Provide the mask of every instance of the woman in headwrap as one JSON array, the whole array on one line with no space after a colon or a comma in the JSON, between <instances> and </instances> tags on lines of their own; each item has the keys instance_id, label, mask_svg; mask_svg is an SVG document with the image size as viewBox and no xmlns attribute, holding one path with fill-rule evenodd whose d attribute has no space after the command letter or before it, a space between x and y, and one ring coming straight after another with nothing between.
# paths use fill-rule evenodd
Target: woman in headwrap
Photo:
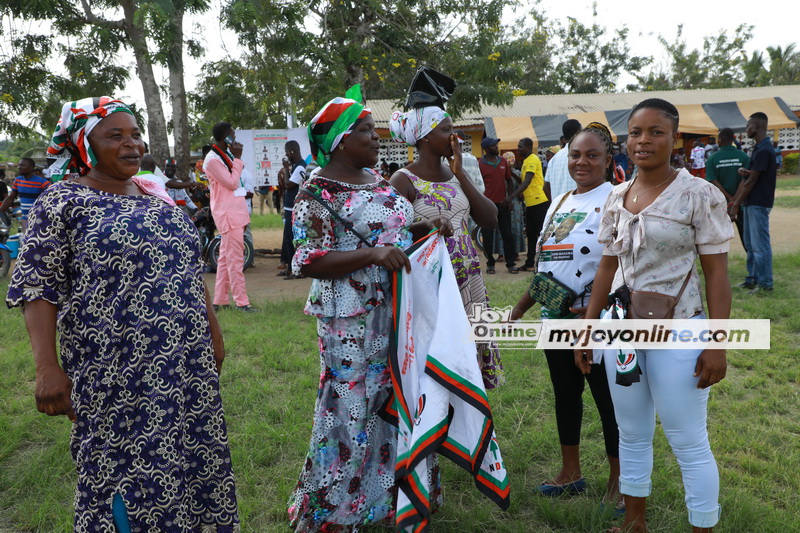
<instances>
[{"instance_id":1,"label":"woman in headwrap","mask_svg":"<svg viewBox=\"0 0 800 533\"><path fill-rule=\"evenodd\" d=\"M224 355L221 332L205 291L198 236L191 221L163 191L135 177L145 146L132 111L120 100L103 97L65 103L50 149L56 174L77 168L80 175L75 181L62 181L46 189L31 210L28 233L9 286L7 305L23 307L36 367L36 409L49 415L65 415L73 422L71 448L78 475L74 528L75 532L114 531L239 531L236 500L218 379ZM61 366L56 351L56 330L59 336Z\"/></svg>"},{"instance_id":2,"label":"woman in headwrap","mask_svg":"<svg viewBox=\"0 0 800 533\"><path fill-rule=\"evenodd\" d=\"M413 206L371 168L377 165L380 147L372 113L361 104L360 86L347 92L355 98L334 98L313 118L307 129L313 156L320 168L310 176L297 196L292 217L296 250L292 263L293 272L314 278L304 312L317 317L321 370L309 451L296 489L289 502L290 527L303 532L352 531L362 525L377 523L394 524L397 496L394 480L396 457L397 429L378 415L390 396L391 384L388 355L392 318L391 272L411 267L403 249L437 225L445 236L453 233L448 221L440 217L413 224ZM440 501L438 465L430 458L428 466L434 506Z\"/></svg>"},{"instance_id":3,"label":"woman in headwrap","mask_svg":"<svg viewBox=\"0 0 800 533\"><path fill-rule=\"evenodd\" d=\"M603 254L603 247L597 241L602 210L612 189L613 168L611 131L604 125L593 121L574 135L569 146L568 169L576 187L554 198L545 217L545 225L537 243L536 270L550 275L571 288L578 296L565 316L542 305L541 318L579 318L589 301L597 268ZM619 434L603 362L585 377L575 364L573 350L544 349L554 394L557 429L561 448L562 466L560 472L534 489L539 495L552 496L585 492L587 483L582 474L580 458L580 443L583 408L582 397L587 381L600 416L609 466L609 476L603 502L614 507L615 514L624 514L618 487L619 469ZM511 314L511 320L519 320L536 303L525 290ZM567 246L570 253L558 255Z\"/></svg>"},{"instance_id":4,"label":"woman in headwrap","mask_svg":"<svg viewBox=\"0 0 800 533\"><path fill-rule=\"evenodd\" d=\"M451 117L439 107L431 106L411 110L406 113L394 112L390 122L390 131L393 138L417 149L419 154L417 161L398 171L390 178L390 183L414 205L414 220L428 220L434 217L444 216L449 219L455 234L446 240L464 306L469 317L477 307L489 308L489 301L485 284L481 274L480 261L467 227L467 217L471 216L480 227L492 229L498 225L497 209L494 203L476 189L461 166L461 148L453 131ZM504 379L499 353L495 343L478 343L477 350L485 387L491 389L503 383ZM442 158L448 158L449 166L443 163Z\"/></svg>"}]
</instances>

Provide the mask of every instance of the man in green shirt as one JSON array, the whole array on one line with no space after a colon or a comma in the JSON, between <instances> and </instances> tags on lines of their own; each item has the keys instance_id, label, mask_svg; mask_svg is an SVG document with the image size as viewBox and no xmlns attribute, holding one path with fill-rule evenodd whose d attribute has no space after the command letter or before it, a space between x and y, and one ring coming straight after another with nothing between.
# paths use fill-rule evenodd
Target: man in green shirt
<instances>
[{"instance_id":1,"label":"man in green shirt","mask_svg":"<svg viewBox=\"0 0 800 533\"><path fill-rule=\"evenodd\" d=\"M719 131L718 138L719 150L709 156L706 166L706 179L718 187L725 197L729 207L745 179L737 172L740 167L748 168L749 158L745 153L734 146L734 131L730 128L724 128ZM740 214L735 221L744 248L743 231L744 217Z\"/></svg>"}]
</instances>

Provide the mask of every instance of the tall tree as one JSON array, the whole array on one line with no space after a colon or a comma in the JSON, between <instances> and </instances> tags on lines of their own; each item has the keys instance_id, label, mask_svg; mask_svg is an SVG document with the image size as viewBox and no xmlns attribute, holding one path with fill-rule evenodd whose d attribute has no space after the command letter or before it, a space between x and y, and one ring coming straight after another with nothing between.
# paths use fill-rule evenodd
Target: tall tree
<instances>
[{"instance_id":1,"label":"tall tree","mask_svg":"<svg viewBox=\"0 0 800 533\"><path fill-rule=\"evenodd\" d=\"M184 51L196 59L202 55L203 49L196 41L185 39L183 29L184 17L187 13L196 14L206 12L209 6L208 0L162 0L154 2L140 2L138 12L142 25L148 28L149 37L156 45L156 52L151 54L152 60L168 69L168 91L172 112L172 119L171 123L178 166L179 175L187 175L190 167L190 135L188 102L185 86Z\"/></svg>"},{"instance_id":2,"label":"tall tree","mask_svg":"<svg viewBox=\"0 0 800 533\"><path fill-rule=\"evenodd\" d=\"M635 74L639 83L630 89L651 90L720 88L738 87L759 81L758 57L748 58L744 47L752 38L753 25L741 24L734 31L732 35L724 31L704 38L702 49L694 49L690 50L683 35L683 26L679 24L674 41L670 42L663 36L659 36L659 41L669 55L668 65L657 65L643 74Z\"/></svg>"},{"instance_id":3,"label":"tall tree","mask_svg":"<svg viewBox=\"0 0 800 533\"><path fill-rule=\"evenodd\" d=\"M771 83L775 85L786 85L800 82L800 52L796 50L796 44L793 43L785 47L778 46L774 47L767 47L767 52L769 56L770 60L769 74Z\"/></svg>"},{"instance_id":4,"label":"tall tree","mask_svg":"<svg viewBox=\"0 0 800 533\"><path fill-rule=\"evenodd\" d=\"M47 139L58 118L62 102L80 98L88 94L112 94L128 80L128 70L115 64L113 51L106 45L116 37L107 32L94 29L87 30L63 20L56 29L61 35L57 40L52 33L43 34L38 31L41 25L36 21L51 15L51 11L38 3L25 3L1 1L0 14L2 18L0 48L0 130L17 138ZM52 66L58 57L63 65L63 70L53 70Z\"/></svg>"},{"instance_id":5,"label":"tall tree","mask_svg":"<svg viewBox=\"0 0 800 533\"><path fill-rule=\"evenodd\" d=\"M597 23L596 3L593 7L593 19L591 25L586 25L574 18L569 17L566 26L559 26L556 32L560 42L556 52L555 68L559 83L566 93L589 93L612 92L616 90L616 83L622 71L637 72L653 61L650 57L631 55L628 40L628 29L624 27L613 31L609 36L607 29Z\"/></svg>"},{"instance_id":6,"label":"tall tree","mask_svg":"<svg viewBox=\"0 0 800 533\"><path fill-rule=\"evenodd\" d=\"M310 3L297 0L232 0L225 11L225 20L238 34L248 53L244 60L248 69L269 80L262 82L275 90L260 97L264 108L272 108L274 103L297 102L296 112L301 121L308 120L323 102L333 96L342 94L352 84L361 83L368 98L402 98L417 67L426 64L456 77L461 85L448 109L454 113L479 105L481 100L498 103L511 101L511 90L500 84L512 72L484 67L495 66L488 58L501 31L502 9L510 0L488 0L477 5L467 0L314 0ZM476 59L467 70L465 59ZM480 57L488 64L481 64Z\"/></svg>"},{"instance_id":7,"label":"tall tree","mask_svg":"<svg viewBox=\"0 0 800 533\"><path fill-rule=\"evenodd\" d=\"M16 0L0 0L0 9L4 15L18 21L37 22L59 34L72 37L70 45L60 45L55 49L63 56L66 67L70 62L84 69L79 73L70 71L67 80L75 81L74 74L79 74L74 89L85 89L79 96L115 93L127 77L127 69L116 64L116 59L123 48L133 51L137 76L142 84L147 114L147 129L151 150L158 160L170 157L166 121L161 100L161 93L153 69L154 63L168 66L176 150L184 166L188 169L189 147L186 96L184 86L183 50L186 45L194 56L201 52L197 43L185 41L182 29L184 12L204 12L208 7L208 0L119 0L80 0L79 4L68 0L45 0L34 2L20 2ZM73 97L65 83L49 83L53 75L44 61L51 56L53 37L49 35L28 35L18 38L18 47L1 59L7 64L16 64L20 58L30 60L26 67L31 72L30 85L24 89L33 93L24 97L22 104L12 93L0 99L9 110L18 111L23 109L40 117L41 104L34 95L50 88L48 104ZM0 119L0 128L9 130L20 127ZM52 126L43 124L48 129Z\"/></svg>"}]
</instances>

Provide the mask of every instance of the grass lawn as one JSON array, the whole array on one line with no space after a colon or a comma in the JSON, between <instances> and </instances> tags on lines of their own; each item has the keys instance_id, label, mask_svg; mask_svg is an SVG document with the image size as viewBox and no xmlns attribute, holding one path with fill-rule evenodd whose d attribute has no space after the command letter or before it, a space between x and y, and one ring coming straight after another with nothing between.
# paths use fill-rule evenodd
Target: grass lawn
<instances>
[{"instance_id":1,"label":"grass lawn","mask_svg":"<svg viewBox=\"0 0 800 533\"><path fill-rule=\"evenodd\" d=\"M283 220L280 215L268 213L263 215L255 214L251 215L251 229L283 229Z\"/></svg>"},{"instance_id":2,"label":"grass lawn","mask_svg":"<svg viewBox=\"0 0 800 533\"><path fill-rule=\"evenodd\" d=\"M771 297L750 297L734 288L733 318L772 318L771 351L730 351L728 377L713 389L709 409L709 434L720 469L722 516L717 532L800 532L800 367L798 363L800 280L800 253L775 257L776 291ZM222 378L222 389L237 482L242 532L287 532L285 504L300 471L307 445L319 370L315 322L302 313L303 301L255 302L263 311L250 315L221 312L228 354ZM499 439L512 485L512 506L504 513L477 492L469 475L442 459L445 505L433 519L433 532L597 532L618 522L598 508L607 475L599 419L587 392L582 445L583 470L589 484L586 495L553 499L534 496L529 489L558 472L560 459L551 388L543 355L537 351L505 351L503 355L508 384L489 393ZM0 317L0 531L71 532L75 477L68 449L69 422L64 418L50 418L36 412L33 400L33 363L20 311L2 309ZM655 464L649 518L651 532L689 532L679 468L660 428L655 437ZM527 276L521 275L512 282L487 279L495 306L513 305L527 283ZM731 258L730 271L733 285L744 278L744 259ZM7 281L0 288L4 295Z\"/></svg>"}]
</instances>

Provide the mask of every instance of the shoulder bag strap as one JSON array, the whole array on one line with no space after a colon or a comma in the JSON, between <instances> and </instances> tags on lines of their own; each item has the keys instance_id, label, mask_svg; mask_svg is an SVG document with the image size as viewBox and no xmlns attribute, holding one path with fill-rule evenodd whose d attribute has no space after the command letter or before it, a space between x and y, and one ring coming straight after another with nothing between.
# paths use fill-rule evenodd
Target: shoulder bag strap
<instances>
[{"instance_id":1,"label":"shoulder bag strap","mask_svg":"<svg viewBox=\"0 0 800 533\"><path fill-rule=\"evenodd\" d=\"M568 197L572 194L572 189L562 196L562 198L552 213L550 217L542 227L543 232L548 228L553 219L555 215L562 206ZM542 249L544 242L551 236L542 234L539 240L535 256L533 273L536 273L538 270L538 266Z\"/></svg>"},{"instance_id":2,"label":"shoulder bag strap","mask_svg":"<svg viewBox=\"0 0 800 533\"><path fill-rule=\"evenodd\" d=\"M349 231L359 238L363 243L369 247L374 247L374 244L370 243L366 238L355 229L352 223L343 218L334 210L323 199L316 195L308 189L302 189L298 192L305 193L324 208Z\"/></svg>"}]
</instances>

